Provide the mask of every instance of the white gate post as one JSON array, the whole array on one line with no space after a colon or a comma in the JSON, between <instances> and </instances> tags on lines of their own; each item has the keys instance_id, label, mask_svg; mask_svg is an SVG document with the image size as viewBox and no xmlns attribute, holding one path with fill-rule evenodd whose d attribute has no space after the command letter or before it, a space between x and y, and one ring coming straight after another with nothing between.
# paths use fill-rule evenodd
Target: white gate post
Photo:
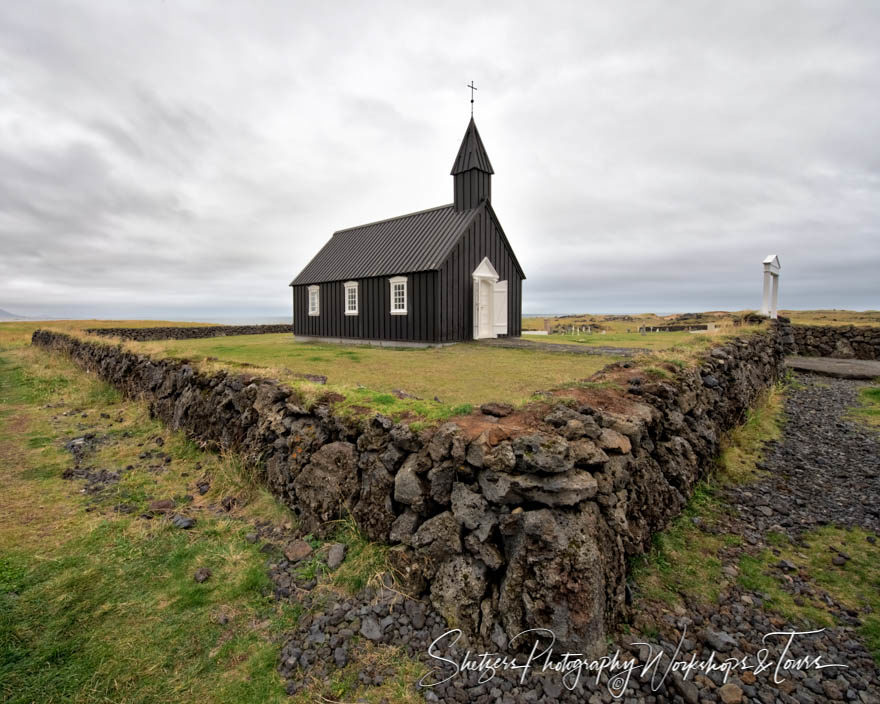
<instances>
[{"instance_id":1,"label":"white gate post","mask_svg":"<svg viewBox=\"0 0 880 704\"><path fill-rule=\"evenodd\" d=\"M773 319L777 318L778 294L778 282L781 266L777 255L768 255L763 261L764 278L763 279L763 299L760 314L769 317Z\"/></svg>"}]
</instances>

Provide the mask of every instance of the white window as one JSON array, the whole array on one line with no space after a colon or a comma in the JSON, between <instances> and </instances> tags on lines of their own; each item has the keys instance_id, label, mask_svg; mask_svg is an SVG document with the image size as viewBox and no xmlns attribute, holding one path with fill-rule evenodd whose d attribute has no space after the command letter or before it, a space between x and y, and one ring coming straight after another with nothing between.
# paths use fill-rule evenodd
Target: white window
<instances>
[{"instance_id":1,"label":"white window","mask_svg":"<svg viewBox=\"0 0 880 704\"><path fill-rule=\"evenodd\" d=\"M318 316L320 312L319 286L316 285L308 287L309 301L309 316Z\"/></svg>"},{"instance_id":2,"label":"white window","mask_svg":"<svg viewBox=\"0 0 880 704\"><path fill-rule=\"evenodd\" d=\"M389 279L391 296L391 308L390 313L393 315L407 315L407 277L399 276Z\"/></svg>"},{"instance_id":3,"label":"white window","mask_svg":"<svg viewBox=\"0 0 880 704\"><path fill-rule=\"evenodd\" d=\"M358 315L358 283L354 281L344 282L345 299L345 315L350 316L354 316Z\"/></svg>"}]
</instances>

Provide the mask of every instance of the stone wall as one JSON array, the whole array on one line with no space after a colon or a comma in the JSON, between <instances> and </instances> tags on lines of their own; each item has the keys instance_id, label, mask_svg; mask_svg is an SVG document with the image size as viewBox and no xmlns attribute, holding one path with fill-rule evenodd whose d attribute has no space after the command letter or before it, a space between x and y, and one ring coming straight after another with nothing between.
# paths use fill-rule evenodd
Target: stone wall
<instances>
[{"instance_id":1,"label":"stone wall","mask_svg":"<svg viewBox=\"0 0 880 704\"><path fill-rule=\"evenodd\" d=\"M144 341L171 339L187 339L206 338L241 335L285 333L292 333L292 326L288 324L273 324L269 325L225 325L190 327L160 327L138 328L91 328L84 331L89 334L105 337L116 337L127 340Z\"/></svg>"},{"instance_id":2,"label":"stone wall","mask_svg":"<svg viewBox=\"0 0 880 704\"><path fill-rule=\"evenodd\" d=\"M143 396L155 416L215 447L233 450L258 463L265 483L299 515L305 529L321 533L326 522L350 513L371 539L392 543L391 558L402 589L427 596L448 621L462 627L470 640L503 649L513 635L532 627L552 627L563 646L581 652L601 652L608 632L626 612L627 559L648 549L651 538L682 510L696 483L713 466L722 433L742 421L748 407L781 375L785 347L777 326L712 349L696 367L681 370L671 364L644 370L625 362L609 366L585 384L543 393L543 401L515 410L500 404L485 404L480 411L419 433L382 415L358 419L345 418L334 412L335 395L328 394L308 408L297 392L266 378L222 372L208 375L181 361L152 359L110 345L46 331L34 332L33 343L65 354L131 396Z\"/></svg>"},{"instance_id":3,"label":"stone wall","mask_svg":"<svg viewBox=\"0 0 880 704\"><path fill-rule=\"evenodd\" d=\"M821 356L847 359L880 360L880 327L854 326L815 326L793 325L791 329L796 353L803 356Z\"/></svg>"}]
</instances>

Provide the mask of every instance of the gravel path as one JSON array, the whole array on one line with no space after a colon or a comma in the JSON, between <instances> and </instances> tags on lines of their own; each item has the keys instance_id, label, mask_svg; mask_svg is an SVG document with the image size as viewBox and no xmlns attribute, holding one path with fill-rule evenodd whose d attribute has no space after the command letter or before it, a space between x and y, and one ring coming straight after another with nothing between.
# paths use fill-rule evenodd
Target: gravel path
<instances>
[{"instance_id":1,"label":"gravel path","mask_svg":"<svg viewBox=\"0 0 880 704\"><path fill-rule=\"evenodd\" d=\"M784 439L768 446L763 464L767 477L725 493L732 511L718 523L699 527L708 532L742 535L742 544L726 548L720 556L725 577L717 603L687 603L685 608L635 600L633 623L606 650L609 657L619 650L619 659L638 658L642 664L662 649L668 659L681 644L678 660L718 658L750 658L753 667L766 633L805 630L762 608L766 595L744 589L737 582L738 564L744 553L756 554L766 547L767 531L784 532L797 541L805 530L827 523L859 526L875 532L880 528L877 499L880 495L880 434L844 418L853 403L863 383L799 375L798 386L787 395ZM784 567L778 576L797 594L822 597L839 625L821 632L796 637L787 652L787 658L821 657L825 664L843 664L847 667L788 669L774 683L772 669L757 673L738 667L726 680L722 671L670 675L659 683L669 659L664 660L654 681L636 671L618 699L610 694L608 678L583 670L578 685L569 691L560 672L543 672L537 663L523 677L523 670L500 671L490 681L480 682L480 672L467 672L423 691L427 702L474 702L478 704L501 704L569 702L648 704L721 702L725 704L817 704L824 701L880 704L880 671L853 630L860 625L859 613L850 612L812 585L804 575L786 573ZM449 629L443 619L425 604L404 598L385 587L367 590L355 597L318 597L313 583L297 584L294 567L283 560L271 568L277 593L314 607L317 613L305 616L283 646L280 670L293 694L310 680L324 680L370 643L394 645L441 673L440 679L453 672L452 665L426 656L430 643ZM377 664L365 667L357 657L360 683L379 685L394 672ZM771 660L781 659L784 638L774 638L767 644ZM439 655L461 663L463 649L443 648ZM498 643L498 655L513 655L512 649ZM640 641L652 643L653 650L632 644ZM557 651L552 657L559 662L564 654Z\"/></svg>"},{"instance_id":2,"label":"gravel path","mask_svg":"<svg viewBox=\"0 0 880 704\"><path fill-rule=\"evenodd\" d=\"M824 378L811 375L797 375L797 386L788 392L785 413L786 419L782 441L767 446L764 461L758 467L770 472L763 480L728 492L727 499L751 525L745 532L751 536L763 535L772 527L795 537L805 530L829 523L845 526L858 526L876 533L880 532L880 433L847 418L848 409L858 404L858 392L871 384L851 380Z\"/></svg>"}]
</instances>

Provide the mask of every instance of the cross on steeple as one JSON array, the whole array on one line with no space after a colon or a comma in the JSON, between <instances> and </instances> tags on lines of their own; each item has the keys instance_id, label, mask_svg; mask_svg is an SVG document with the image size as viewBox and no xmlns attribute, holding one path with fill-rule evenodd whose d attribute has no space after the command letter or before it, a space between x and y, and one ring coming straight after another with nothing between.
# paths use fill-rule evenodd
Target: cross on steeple
<instances>
[{"instance_id":1,"label":"cross on steeple","mask_svg":"<svg viewBox=\"0 0 880 704\"><path fill-rule=\"evenodd\" d=\"M474 85L473 79L467 86L471 91L471 97L470 101L471 105L471 116L473 116L474 104L474 91L478 89Z\"/></svg>"}]
</instances>

